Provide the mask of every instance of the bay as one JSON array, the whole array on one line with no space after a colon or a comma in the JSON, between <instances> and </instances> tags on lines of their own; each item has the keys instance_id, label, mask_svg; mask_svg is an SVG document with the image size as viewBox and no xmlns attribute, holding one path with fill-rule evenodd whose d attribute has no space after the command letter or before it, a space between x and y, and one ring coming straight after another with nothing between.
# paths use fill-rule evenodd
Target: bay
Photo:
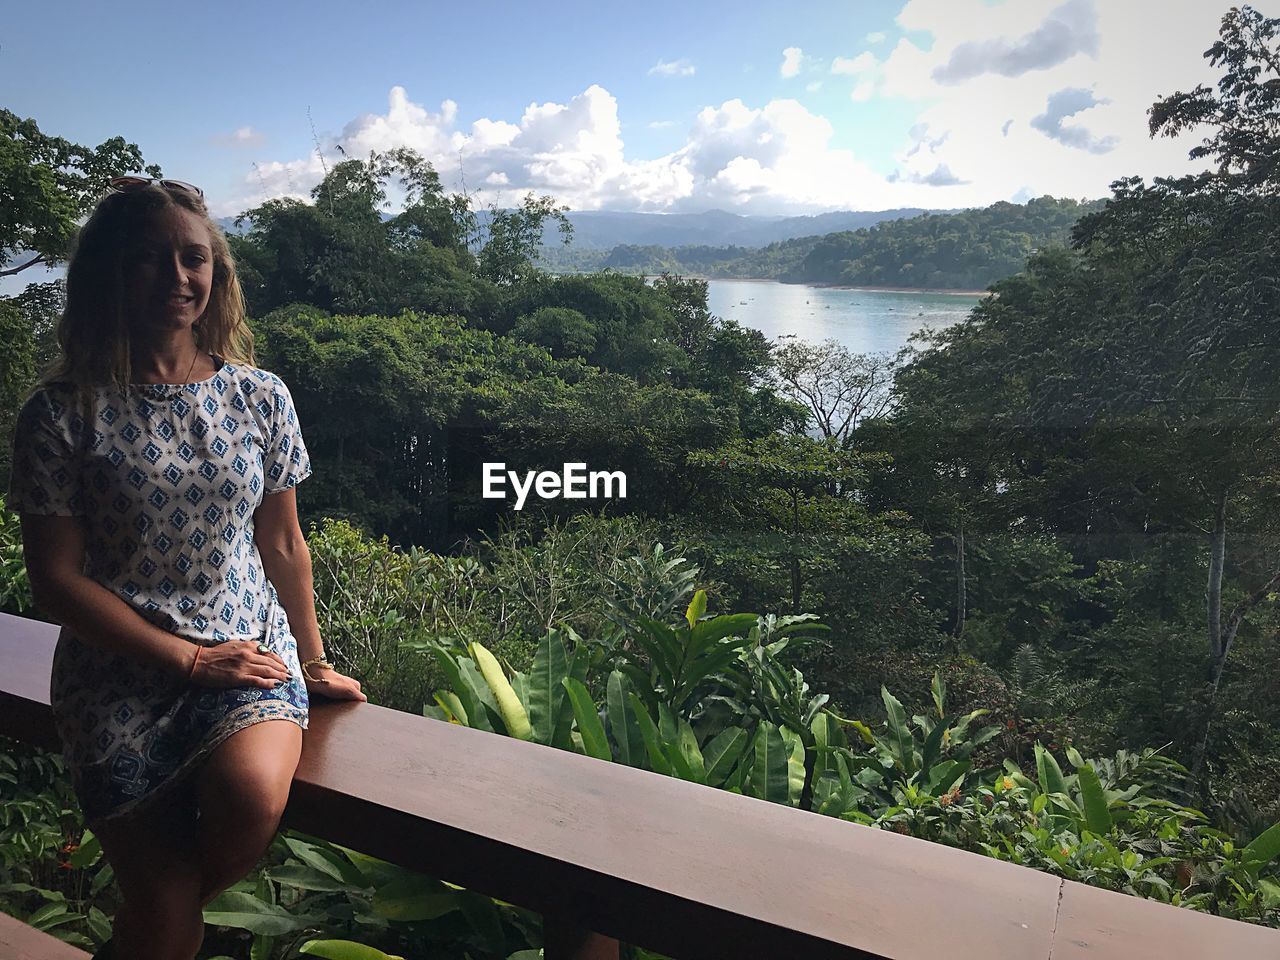
<instances>
[{"instance_id":1,"label":"bay","mask_svg":"<svg viewBox=\"0 0 1280 960\"><path fill-rule=\"evenodd\" d=\"M770 340L789 335L815 343L831 338L857 353L893 353L905 345L912 333L922 328L940 329L960 321L985 294L889 291L858 288L824 287L751 280L709 280L708 285L708 305L713 314L762 331Z\"/></svg>"}]
</instances>

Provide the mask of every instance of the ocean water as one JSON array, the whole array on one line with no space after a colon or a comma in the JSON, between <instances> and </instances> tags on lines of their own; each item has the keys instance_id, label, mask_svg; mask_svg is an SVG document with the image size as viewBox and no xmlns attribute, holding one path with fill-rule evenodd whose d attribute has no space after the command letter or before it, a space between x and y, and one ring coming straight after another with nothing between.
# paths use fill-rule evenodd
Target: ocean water
<instances>
[{"instance_id":1,"label":"ocean water","mask_svg":"<svg viewBox=\"0 0 1280 960\"><path fill-rule=\"evenodd\" d=\"M911 334L921 328L940 329L960 321L982 297L978 295L919 293L811 286L762 281L711 280L708 289L708 302L712 313L762 331L770 340L789 335L816 343L832 338L857 353L893 353L906 344Z\"/></svg>"}]
</instances>

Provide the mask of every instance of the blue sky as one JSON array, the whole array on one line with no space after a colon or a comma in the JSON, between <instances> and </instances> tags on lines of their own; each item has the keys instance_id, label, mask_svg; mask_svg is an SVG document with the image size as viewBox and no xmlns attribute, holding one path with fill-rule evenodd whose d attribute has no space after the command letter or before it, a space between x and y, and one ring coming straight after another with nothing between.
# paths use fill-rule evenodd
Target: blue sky
<instances>
[{"instance_id":1,"label":"blue sky","mask_svg":"<svg viewBox=\"0 0 1280 960\"><path fill-rule=\"evenodd\" d=\"M211 5L61 3L55 17L35 3L10 8L0 42L0 82L8 109L36 119L45 131L90 144L117 134L137 143L166 173L204 185L216 214L235 213L271 195L304 195L322 173L308 121L308 109L326 161L406 143L428 155L451 187L462 173L481 200L511 201L530 189L555 195L575 208L796 213L909 205L955 207L1037 195L1099 196L1116 176L1178 172L1192 143L1148 140L1143 115L1154 97L1211 78L1199 54L1213 42L1221 10L1203 0L1065 0L833 0L829 2L619 3L318 3L230 3Z\"/></svg>"}]
</instances>

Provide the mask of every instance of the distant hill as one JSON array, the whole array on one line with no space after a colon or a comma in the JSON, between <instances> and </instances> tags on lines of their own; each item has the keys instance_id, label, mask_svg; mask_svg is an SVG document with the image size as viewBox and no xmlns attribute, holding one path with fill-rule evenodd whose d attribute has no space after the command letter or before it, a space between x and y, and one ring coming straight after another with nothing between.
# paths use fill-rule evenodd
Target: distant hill
<instances>
[{"instance_id":1,"label":"distant hill","mask_svg":"<svg viewBox=\"0 0 1280 960\"><path fill-rule=\"evenodd\" d=\"M1002 201L987 207L953 212L932 211L905 218L883 217L870 226L782 240L763 246L698 244L667 246L639 243L621 243L606 251L577 245L544 247L544 266L555 272L581 272L605 269L649 275L666 272L717 278L776 279L789 282L859 286L895 286L940 289L985 289L991 282L1020 271L1028 255L1045 245L1068 243L1072 225L1085 214L1101 208L1104 200L1082 202L1045 196L1020 205ZM823 218L786 218L789 222L818 220ZM823 217L855 216L859 214L830 214Z\"/></svg>"},{"instance_id":2,"label":"distant hill","mask_svg":"<svg viewBox=\"0 0 1280 960\"><path fill-rule=\"evenodd\" d=\"M839 211L810 216L774 217L741 215L718 210L694 214L666 214L601 211L573 211L568 216L574 227L574 245L583 249L609 250L618 245L654 245L666 247L706 245L714 246L762 247L778 241L869 227L882 221L916 216L926 211L920 207L878 211Z\"/></svg>"}]
</instances>

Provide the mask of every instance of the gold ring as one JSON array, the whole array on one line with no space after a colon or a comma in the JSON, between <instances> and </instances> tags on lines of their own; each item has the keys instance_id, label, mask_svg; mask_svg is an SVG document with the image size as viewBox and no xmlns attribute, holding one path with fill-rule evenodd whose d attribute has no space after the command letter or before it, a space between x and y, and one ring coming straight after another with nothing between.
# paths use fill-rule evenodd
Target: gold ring
<instances>
[{"instance_id":1,"label":"gold ring","mask_svg":"<svg viewBox=\"0 0 1280 960\"><path fill-rule=\"evenodd\" d=\"M271 653L271 649L266 643L260 642L257 646L257 652L261 654L267 654Z\"/></svg>"}]
</instances>

